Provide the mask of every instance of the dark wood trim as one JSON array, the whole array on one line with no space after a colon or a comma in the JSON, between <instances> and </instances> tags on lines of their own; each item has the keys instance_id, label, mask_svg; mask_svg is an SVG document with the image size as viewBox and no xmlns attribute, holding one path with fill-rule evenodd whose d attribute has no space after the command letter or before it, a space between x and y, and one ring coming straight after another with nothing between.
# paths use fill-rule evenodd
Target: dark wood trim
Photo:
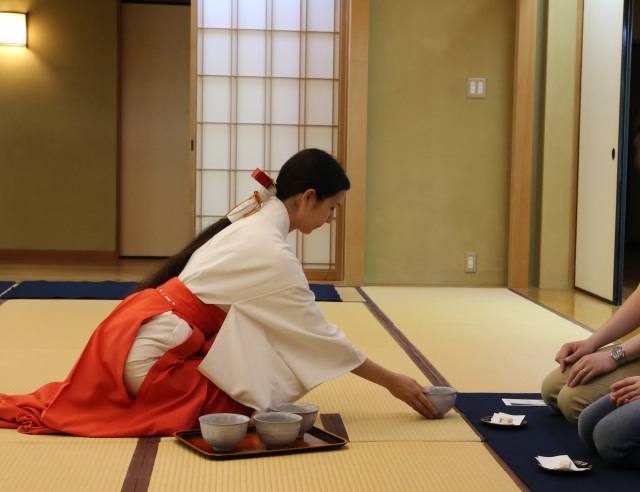
<instances>
[{"instance_id":1,"label":"dark wood trim","mask_svg":"<svg viewBox=\"0 0 640 492\"><path fill-rule=\"evenodd\" d=\"M346 285L363 285L365 274L365 255L366 175L368 81L369 6L369 0L343 0L341 4L341 15L340 106L343 112L339 124L339 160L344 164L351 183L351 189L345 200L344 211L344 259L342 267L343 279Z\"/></svg>"},{"instance_id":2,"label":"dark wood trim","mask_svg":"<svg viewBox=\"0 0 640 492\"><path fill-rule=\"evenodd\" d=\"M337 281L341 281L343 276L341 269L336 268L324 270L310 269L305 268L304 271L306 276L309 281L323 281L328 282Z\"/></svg>"},{"instance_id":3,"label":"dark wood trim","mask_svg":"<svg viewBox=\"0 0 640 492\"><path fill-rule=\"evenodd\" d=\"M147 4L166 5L170 5L191 6L191 0L121 0L120 4L121 3L132 4Z\"/></svg>"},{"instance_id":4,"label":"dark wood trim","mask_svg":"<svg viewBox=\"0 0 640 492\"><path fill-rule=\"evenodd\" d=\"M537 0L518 0L516 8L516 40L512 134L511 177L508 268L507 281L508 287L529 287L530 247L531 229L532 157L535 92L536 39L537 19Z\"/></svg>"},{"instance_id":5,"label":"dark wood trim","mask_svg":"<svg viewBox=\"0 0 640 492\"><path fill-rule=\"evenodd\" d=\"M35 260L68 261L72 260L87 261L114 261L118 259L117 251L97 251L53 250L0 250L0 260Z\"/></svg>"},{"instance_id":6,"label":"dark wood trim","mask_svg":"<svg viewBox=\"0 0 640 492\"><path fill-rule=\"evenodd\" d=\"M122 222L121 218L122 212L122 88L123 84L122 75L122 1L117 4L117 24L116 47L116 134L116 164L115 223L115 253L119 256L121 249L121 226Z\"/></svg>"}]
</instances>

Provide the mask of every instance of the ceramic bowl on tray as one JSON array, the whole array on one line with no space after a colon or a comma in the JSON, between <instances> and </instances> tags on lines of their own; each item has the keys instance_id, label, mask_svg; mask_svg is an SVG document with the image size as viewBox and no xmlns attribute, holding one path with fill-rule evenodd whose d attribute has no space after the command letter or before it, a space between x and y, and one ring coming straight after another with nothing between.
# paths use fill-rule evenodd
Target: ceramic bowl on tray
<instances>
[{"instance_id":1,"label":"ceramic bowl on tray","mask_svg":"<svg viewBox=\"0 0 640 492\"><path fill-rule=\"evenodd\" d=\"M297 439L299 433L302 420L301 416L285 412L268 412L255 415L254 418L255 428L259 438L269 449L275 449L287 447Z\"/></svg>"},{"instance_id":2,"label":"ceramic bowl on tray","mask_svg":"<svg viewBox=\"0 0 640 492\"><path fill-rule=\"evenodd\" d=\"M302 417L301 425L298 438L303 438L305 433L309 431L313 426L315 422L319 409L316 405L304 403L278 403L270 406L270 410L274 412L286 412L298 415Z\"/></svg>"},{"instance_id":3,"label":"ceramic bowl on tray","mask_svg":"<svg viewBox=\"0 0 640 492\"><path fill-rule=\"evenodd\" d=\"M455 403L458 392L456 388L441 386L426 386L425 388L429 390L429 394L426 395L427 397L434 406L437 412L433 417L435 419L443 418L446 413L452 409Z\"/></svg>"},{"instance_id":4,"label":"ceramic bowl on tray","mask_svg":"<svg viewBox=\"0 0 640 492\"><path fill-rule=\"evenodd\" d=\"M200 427L204 439L216 452L229 452L233 451L246 435L250 418L242 414L222 413L216 413L214 414L209 414L199 417Z\"/></svg>"}]
</instances>

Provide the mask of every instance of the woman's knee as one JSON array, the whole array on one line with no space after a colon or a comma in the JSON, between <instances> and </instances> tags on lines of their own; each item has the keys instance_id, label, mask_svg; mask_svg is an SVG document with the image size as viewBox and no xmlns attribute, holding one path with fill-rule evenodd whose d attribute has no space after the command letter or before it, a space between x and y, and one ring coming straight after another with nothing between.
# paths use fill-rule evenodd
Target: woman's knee
<instances>
[{"instance_id":1,"label":"woman's knee","mask_svg":"<svg viewBox=\"0 0 640 492\"><path fill-rule=\"evenodd\" d=\"M588 446L594 450L596 450L596 446L594 440L594 430L600 421L617 408L611 403L609 395L598 400L584 409L579 416L578 427L578 432L580 437Z\"/></svg>"},{"instance_id":2,"label":"woman's knee","mask_svg":"<svg viewBox=\"0 0 640 492\"><path fill-rule=\"evenodd\" d=\"M566 383L566 377L559 368L548 374L541 384L541 392L542 398L547 406L553 410L559 413L558 402L558 395Z\"/></svg>"},{"instance_id":3,"label":"woman's knee","mask_svg":"<svg viewBox=\"0 0 640 492\"><path fill-rule=\"evenodd\" d=\"M593 440L596 450L605 461L611 465L618 467L636 469L640 468L640 443L638 440L624 423L612 418L605 418L596 425L593 434Z\"/></svg>"},{"instance_id":4,"label":"woman's knee","mask_svg":"<svg viewBox=\"0 0 640 492\"><path fill-rule=\"evenodd\" d=\"M580 415L584 409L588 406L589 402L584 399L581 394L583 388L579 386L574 388L569 388L568 386L564 386L557 395L557 406L559 410L565 417L568 421L575 425L577 425Z\"/></svg>"}]
</instances>

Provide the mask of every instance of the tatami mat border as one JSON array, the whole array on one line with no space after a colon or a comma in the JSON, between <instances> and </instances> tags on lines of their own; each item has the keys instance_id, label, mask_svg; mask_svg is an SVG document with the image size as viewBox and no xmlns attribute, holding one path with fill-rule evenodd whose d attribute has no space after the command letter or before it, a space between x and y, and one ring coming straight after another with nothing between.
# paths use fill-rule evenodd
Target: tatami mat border
<instances>
[{"instance_id":1,"label":"tatami mat border","mask_svg":"<svg viewBox=\"0 0 640 492\"><path fill-rule=\"evenodd\" d=\"M141 437L139 439L122 486L121 492L143 492L148 489L155 462L159 444L162 438L158 437Z\"/></svg>"},{"instance_id":2,"label":"tatami mat border","mask_svg":"<svg viewBox=\"0 0 640 492\"><path fill-rule=\"evenodd\" d=\"M395 324L391 320L364 291L361 287L356 287L357 291L365 300L366 307L392 337L403 349L415 364L434 385L445 386L451 386L446 379L428 360L409 340Z\"/></svg>"}]
</instances>

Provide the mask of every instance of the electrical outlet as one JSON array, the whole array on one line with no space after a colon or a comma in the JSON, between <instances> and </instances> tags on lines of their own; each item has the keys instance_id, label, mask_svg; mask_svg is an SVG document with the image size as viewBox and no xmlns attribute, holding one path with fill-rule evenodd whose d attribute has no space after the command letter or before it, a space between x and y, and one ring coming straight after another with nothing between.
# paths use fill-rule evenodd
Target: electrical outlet
<instances>
[{"instance_id":1,"label":"electrical outlet","mask_svg":"<svg viewBox=\"0 0 640 492\"><path fill-rule=\"evenodd\" d=\"M486 98L486 78L467 78L467 89L466 98Z\"/></svg>"},{"instance_id":2,"label":"electrical outlet","mask_svg":"<svg viewBox=\"0 0 640 492\"><path fill-rule=\"evenodd\" d=\"M465 255L464 272L472 273L476 272L477 268L477 252L466 252Z\"/></svg>"}]
</instances>

